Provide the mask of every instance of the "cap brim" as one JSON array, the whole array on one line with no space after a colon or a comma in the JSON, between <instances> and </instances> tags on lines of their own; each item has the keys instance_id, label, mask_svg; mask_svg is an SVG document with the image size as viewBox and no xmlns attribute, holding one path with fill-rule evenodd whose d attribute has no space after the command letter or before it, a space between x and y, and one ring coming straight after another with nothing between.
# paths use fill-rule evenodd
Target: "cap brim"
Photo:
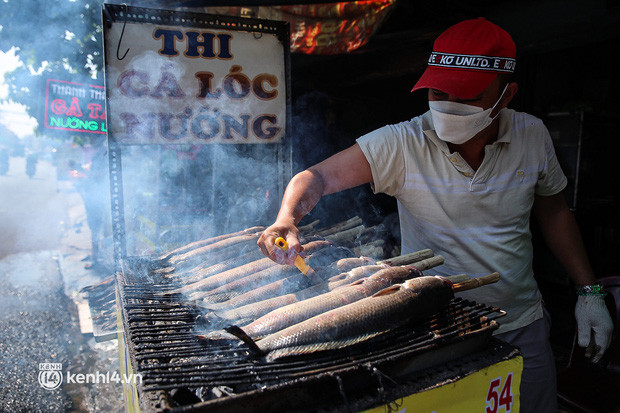
<instances>
[{"instance_id":1,"label":"cap brim","mask_svg":"<svg viewBox=\"0 0 620 413\"><path fill-rule=\"evenodd\" d=\"M420 78L411 91L428 88L437 89L461 99L472 99L481 94L491 83L498 74L497 72L474 71L468 70L451 69L429 66Z\"/></svg>"}]
</instances>

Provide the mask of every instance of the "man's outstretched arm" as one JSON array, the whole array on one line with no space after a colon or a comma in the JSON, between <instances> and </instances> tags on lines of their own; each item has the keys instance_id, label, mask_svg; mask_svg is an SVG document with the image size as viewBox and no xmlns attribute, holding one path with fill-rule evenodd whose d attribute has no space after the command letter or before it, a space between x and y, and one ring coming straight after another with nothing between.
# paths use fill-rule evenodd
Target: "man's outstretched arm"
<instances>
[{"instance_id":1,"label":"man's outstretched arm","mask_svg":"<svg viewBox=\"0 0 620 413\"><path fill-rule=\"evenodd\" d=\"M274 261L292 265L296 254L301 251L297 226L301 219L311 211L323 195L327 195L367 183L372 182L372 175L370 166L358 144L354 144L350 147L311 167L295 175L288 184L283 197L280 209L275 222L263 232L257 243L263 253ZM289 254L285 256L280 249L274 247L274 242L277 237L282 237L287 240L289 247Z\"/></svg>"}]
</instances>

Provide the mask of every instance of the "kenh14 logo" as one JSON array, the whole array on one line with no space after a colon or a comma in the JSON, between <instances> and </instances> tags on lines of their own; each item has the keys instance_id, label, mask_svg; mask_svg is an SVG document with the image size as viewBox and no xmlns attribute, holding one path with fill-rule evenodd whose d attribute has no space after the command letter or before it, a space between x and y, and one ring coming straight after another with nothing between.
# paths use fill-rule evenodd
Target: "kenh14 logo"
<instances>
[{"instance_id":1,"label":"kenh14 logo","mask_svg":"<svg viewBox=\"0 0 620 413\"><path fill-rule=\"evenodd\" d=\"M62 367L62 363L39 363L39 369L38 380L41 386L48 390L53 390L59 387L63 380Z\"/></svg>"}]
</instances>

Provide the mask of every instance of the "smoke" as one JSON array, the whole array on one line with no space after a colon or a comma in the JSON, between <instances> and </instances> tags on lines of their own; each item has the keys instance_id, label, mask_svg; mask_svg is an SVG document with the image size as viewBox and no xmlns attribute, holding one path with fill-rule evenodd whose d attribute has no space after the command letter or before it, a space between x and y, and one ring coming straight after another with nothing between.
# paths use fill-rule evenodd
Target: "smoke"
<instances>
[{"instance_id":1,"label":"smoke","mask_svg":"<svg viewBox=\"0 0 620 413\"><path fill-rule=\"evenodd\" d=\"M147 145L123 147L123 186L128 255L143 255L165 250L197 240L257 225L262 225L276 217L274 209L278 206L279 180L277 173L277 159L272 147L260 145L250 148L240 145L168 145L162 146Z\"/></svg>"}]
</instances>

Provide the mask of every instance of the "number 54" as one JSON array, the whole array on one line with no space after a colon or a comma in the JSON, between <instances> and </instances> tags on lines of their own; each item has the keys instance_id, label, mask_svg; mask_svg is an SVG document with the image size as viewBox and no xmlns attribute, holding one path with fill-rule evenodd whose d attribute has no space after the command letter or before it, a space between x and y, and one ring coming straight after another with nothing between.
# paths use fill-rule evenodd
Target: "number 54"
<instances>
[{"instance_id":1,"label":"number 54","mask_svg":"<svg viewBox=\"0 0 620 413\"><path fill-rule=\"evenodd\" d=\"M502 388L501 385L501 377L496 378L491 381L489 387L486 399L487 400L486 413L497 413L500 408L503 407L506 413L510 412L511 410L513 400L512 383L512 373L508 373L508 374ZM501 386L501 392L499 390Z\"/></svg>"}]
</instances>

